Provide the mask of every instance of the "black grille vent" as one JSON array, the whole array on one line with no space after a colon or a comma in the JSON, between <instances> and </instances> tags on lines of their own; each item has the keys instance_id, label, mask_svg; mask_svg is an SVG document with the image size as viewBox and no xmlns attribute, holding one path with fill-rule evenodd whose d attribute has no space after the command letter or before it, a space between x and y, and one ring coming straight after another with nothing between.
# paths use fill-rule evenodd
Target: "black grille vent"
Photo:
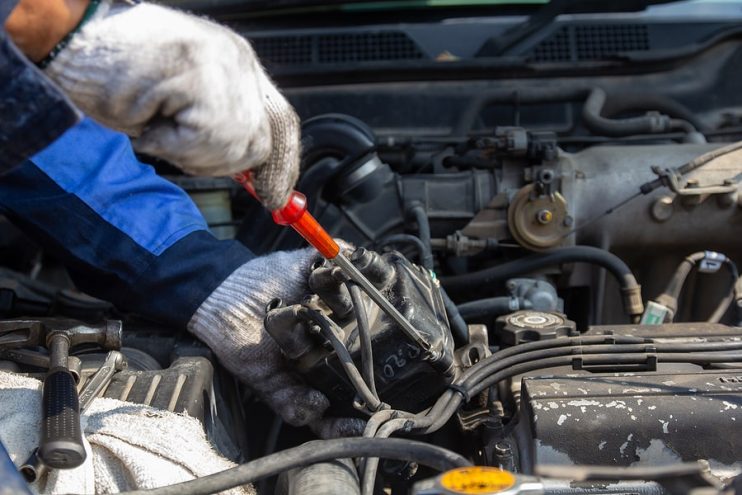
<instances>
[{"instance_id":1,"label":"black grille vent","mask_svg":"<svg viewBox=\"0 0 742 495\"><path fill-rule=\"evenodd\" d=\"M602 25L588 25L566 26L561 29L535 47L529 57L529 61L540 62L585 61L605 59L622 52L637 51L645 51L650 49L649 35L647 25L637 24L604 24Z\"/></svg>"},{"instance_id":2,"label":"black grille vent","mask_svg":"<svg viewBox=\"0 0 742 495\"><path fill-rule=\"evenodd\" d=\"M298 65L318 63L330 64L334 63L367 62L423 59L424 55L415 43L405 34L401 32L390 31L386 32L369 33L331 34L256 38L250 39L260 58L268 65Z\"/></svg>"},{"instance_id":3,"label":"black grille vent","mask_svg":"<svg viewBox=\"0 0 742 495\"><path fill-rule=\"evenodd\" d=\"M414 42L403 33L397 32L384 32L380 33L349 34L345 35L325 35L318 37L319 61L325 63L396 60L420 59L423 55Z\"/></svg>"},{"instance_id":4,"label":"black grille vent","mask_svg":"<svg viewBox=\"0 0 742 495\"><path fill-rule=\"evenodd\" d=\"M312 60L312 38L309 36L285 36L279 37L256 38L251 40L253 46L262 61L267 64L286 65L309 64Z\"/></svg>"}]
</instances>

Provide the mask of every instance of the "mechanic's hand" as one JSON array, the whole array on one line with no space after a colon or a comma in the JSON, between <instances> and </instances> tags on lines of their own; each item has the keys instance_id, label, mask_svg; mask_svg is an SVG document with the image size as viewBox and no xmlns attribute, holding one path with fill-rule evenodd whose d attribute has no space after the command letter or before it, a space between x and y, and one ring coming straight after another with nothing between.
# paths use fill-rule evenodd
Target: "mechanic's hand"
<instances>
[{"instance_id":1,"label":"mechanic's hand","mask_svg":"<svg viewBox=\"0 0 742 495\"><path fill-rule=\"evenodd\" d=\"M200 306L189 323L188 329L208 345L227 369L253 388L264 401L288 423L295 426L308 425L322 438L363 432L364 421L322 417L330 403L324 394L305 385L298 376L292 373L278 346L264 328L265 307L274 298L280 298L287 304L297 304L309 291L307 281L313 262L320 256L312 247L300 250L278 252L249 261L234 272Z\"/></svg>"},{"instance_id":2,"label":"mechanic's hand","mask_svg":"<svg viewBox=\"0 0 742 495\"><path fill-rule=\"evenodd\" d=\"M104 124L133 136L135 149L164 159L195 175L227 175L254 168L254 184L257 192L267 207L274 209L283 206L298 176L300 128L297 115L267 76L249 43L233 31L210 21L157 5L143 4L131 6L104 0L94 15L76 34L45 70L83 111Z\"/></svg>"}]
</instances>

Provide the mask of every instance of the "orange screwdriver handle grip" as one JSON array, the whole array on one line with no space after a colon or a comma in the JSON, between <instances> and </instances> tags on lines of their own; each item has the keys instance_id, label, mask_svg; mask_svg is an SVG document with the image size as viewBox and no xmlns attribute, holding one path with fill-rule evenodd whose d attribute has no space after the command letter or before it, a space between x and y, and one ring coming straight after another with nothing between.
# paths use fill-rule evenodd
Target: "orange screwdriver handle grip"
<instances>
[{"instance_id":1,"label":"orange screwdriver handle grip","mask_svg":"<svg viewBox=\"0 0 742 495\"><path fill-rule=\"evenodd\" d=\"M305 239L308 243L314 247L327 259L332 259L336 257L340 250L339 246L317 221L307 210L307 201L305 195L294 190L290 195L287 203L282 208L271 211L274 222L280 225L290 226ZM239 183L254 197L259 200L252 184L250 172L244 172L234 176L235 180Z\"/></svg>"}]
</instances>

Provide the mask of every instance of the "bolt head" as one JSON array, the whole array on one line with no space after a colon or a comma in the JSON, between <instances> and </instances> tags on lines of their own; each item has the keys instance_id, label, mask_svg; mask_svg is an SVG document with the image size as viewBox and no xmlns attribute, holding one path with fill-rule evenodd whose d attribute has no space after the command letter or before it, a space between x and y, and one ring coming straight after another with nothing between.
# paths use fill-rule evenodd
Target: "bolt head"
<instances>
[{"instance_id":1,"label":"bolt head","mask_svg":"<svg viewBox=\"0 0 742 495\"><path fill-rule=\"evenodd\" d=\"M670 196L664 196L657 199L653 204L651 208L651 214L654 220L658 222L665 222L670 219L673 214L674 209L673 202L673 198Z\"/></svg>"},{"instance_id":2,"label":"bolt head","mask_svg":"<svg viewBox=\"0 0 742 495\"><path fill-rule=\"evenodd\" d=\"M543 225L549 224L554 220L554 215L552 211L547 209L542 209L537 213L536 217L537 221Z\"/></svg>"}]
</instances>

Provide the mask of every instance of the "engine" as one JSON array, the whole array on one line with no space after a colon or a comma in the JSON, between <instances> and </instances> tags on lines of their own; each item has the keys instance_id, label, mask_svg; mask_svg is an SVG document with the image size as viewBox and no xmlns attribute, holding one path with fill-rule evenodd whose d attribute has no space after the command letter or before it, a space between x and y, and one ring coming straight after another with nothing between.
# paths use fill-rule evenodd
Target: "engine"
<instances>
[{"instance_id":1,"label":"engine","mask_svg":"<svg viewBox=\"0 0 742 495\"><path fill-rule=\"evenodd\" d=\"M347 116L331 115L309 120L305 128L305 169L299 189L316 199L312 211L339 237L379 251L399 281L378 286L395 288L388 295L426 332L454 343L452 369L429 360L402 332L365 301L360 315L340 276L329 285L316 282L320 266L310 278L316 309L333 325L360 367L363 352L359 326L367 325L379 400L372 414L372 435L422 435L429 441L472 456L480 464L532 476L546 468L561 469L571 481L552 481L541 487L548 493L657 493L665 486L649 477L612 482L576 483L573 468L591 466L654 468L703 461L719 482L727 482L742 472L742 446L735 433L742 418L742 385L739 360L742 293L735 262L740 247L738 236L724 234L742 221L738 192L739 156L734 150L716 153L720 145L698 142L636 146L604 145L568 152L558 146L555 134L512 127L497 127L492 135L451 143L401 143L376 138L364 124ZM345 415L368 405L342 372L329 338L304 326L298 330L315 339L293 358L310 383L331 395ZM379 472L386 486L405 485L415 471L408 465L385 465ZM297 309L277 308L269 312L266 325L275 338L298 327L282 318ZM287 232L277 232L252 247L293 247L296 241ZM423 279L409 286L414 295L404 293L410 270L400 253L418 262ZM413 372L405 385L389 382L400 356ZM419 493L453 493L431 482L418 485ZM246 240L267 224L241 229ZM368 490L368 469L361 472L361 486Z\"/></svg>"},{"instance_id":2,"label":"engine","mask_svg":"<svg viewBox=\"0 0 742 495\"><path fill-rule=\"evenodd\" d=\"M275 300L266 309L265 327L302 379L330 398L332 416L365 418L367 437L404 436L455 451L480 465L514 472L511 489L544 493L621 494L686 493L668 488L663 474L699 460L716 488L742 474L742 315L742 283L737 270L741 250L742 202L739 197L740 147L706 143L690 134L683 143L615 144L569 148L552 133L502 126L485 135L454 139L379 137L359 119L335 113L306 120L303 132L303 170L298 187L309 199L309 209L333 235L353 243L351 261L417 330L413 337L330 262L317 262L306 281L310 291L300 305ZM90 321L116 316L125 319L124 349L131 367L116 374L102 395L182 411L201 419L214 443L231 459L247 458L251 442L267 453L306 440L307 432L284 425L244 388L236 386L204 347L191 338L117 312L111 305L7 268L0 275L0 311L3 318L65 316ZM257 253L302 246L302 240L290 231L275 227L266 212L227 181L177 177L171 179L190 192L220 237L235 236ZM415 463L370 459L352 468L354 492L451 494L433 471ZM4 353L2 368L31 373L41 372L33 361ZM82 377L90 375L104 357L98 348L80 354ZM292 494L306 473L292 471L277 482ZM6 226L4 252L15 253L24 239Z\"/></svg>"}]
</instances>

